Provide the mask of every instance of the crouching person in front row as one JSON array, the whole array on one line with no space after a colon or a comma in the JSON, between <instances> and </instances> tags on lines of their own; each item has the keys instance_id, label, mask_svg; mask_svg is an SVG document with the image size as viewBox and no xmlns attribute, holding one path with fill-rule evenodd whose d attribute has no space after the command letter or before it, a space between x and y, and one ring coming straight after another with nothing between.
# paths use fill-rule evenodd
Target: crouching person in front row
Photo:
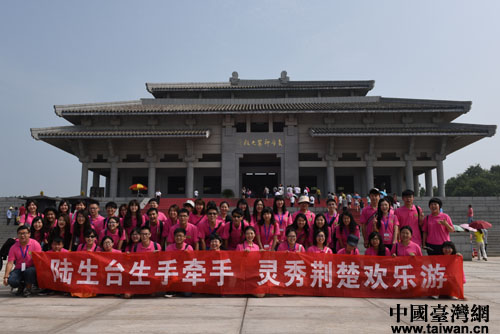
<instances>
[{"instance_id":1,"label":"crouching person in front row","mask_svg":"<svg viewBox=\"0 0 500 334\"><path fill-rule=\"evenodd\" d=\"M18 227L17 234L18 239L12 246L9 251L7 264L3 281L4 286L10 285L13 288L17 288L17 295L22 295L26 297L31 296L33 286L36 285L36 273L34 264L32 258L32 252L41 252L42 250L40 244L35 240L30 238L30 229L25 225Z\"/></svg>"}]
</instances>

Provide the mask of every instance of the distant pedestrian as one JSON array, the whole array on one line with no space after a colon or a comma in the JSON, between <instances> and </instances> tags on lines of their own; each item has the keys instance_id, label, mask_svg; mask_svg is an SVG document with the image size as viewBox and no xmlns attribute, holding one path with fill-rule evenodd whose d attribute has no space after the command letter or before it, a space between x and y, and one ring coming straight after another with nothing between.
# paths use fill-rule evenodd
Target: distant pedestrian
<instances>
[{"instance_id":1,"label":"distant pedestrian","mask_svg":"<svg viewBox=\"0 0 500 334\"><path fill-rule=\"evenodd\" d=\"M290 203L291 207L294 207L296 197L293 195L290 197Z\"/></svg>"},{"instance_id":2,"label":"distant pedestrian","mask_svg":"<svg viewBox=\"0 0 500 334\"><path fill-rule=\"evenodd\" d=\"M158 189L155 193L155 194L158 204L160 204L160 200L162 195L161 191Z\"/></svg>"},{"instance_id":3,"label":"distant pedestrian","mask_svg":"<svg viewBox=\"0 0 500 334\"><path fill-rule=\"evenodd\" d=\"M471 204L468 205L468 209L467 218L468 224L472 223L474 214L473 209Z\"/></svg>"},{"instance_id":4,"label":"distant pedestrian","mask_svg":"<svg viewBox=\"0 0 500 334\"><path fill-rule=\"evenodd\" d=\"M198 198L199 197L199 193L197 189L195 189L194 192L194 198Z\"/></svg>"},{"instance_id":5,"label":"distant pedestrian","mask_svg":"<svg viewBox=\"0 0 500 334\"><path fill-rule=\"evenodd\" d=\"M9 225L12 219L14 214L13 213L14 209L11 205L11 207L9 207L6 213L7 221L7 225Z\"/></svg>"},{"instance_id":6,"label":"distant pedestrian","mask_svg":"<svg viewBox=\"0 0 500 334\"><path fill-rule=\"evenodd\" d=\"M270 189L266 186L264 188L264 196L267 200L269 197Z\"/></svg>"}]
</instances>

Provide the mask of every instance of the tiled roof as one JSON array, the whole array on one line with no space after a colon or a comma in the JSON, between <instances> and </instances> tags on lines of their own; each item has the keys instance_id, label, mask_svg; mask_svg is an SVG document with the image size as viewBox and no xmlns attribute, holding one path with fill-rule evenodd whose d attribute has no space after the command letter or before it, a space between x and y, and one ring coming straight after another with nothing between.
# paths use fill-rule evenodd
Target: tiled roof
<instances>
[{"instance_id":1,"label":"tiled roof","mask_svg":"<svg viewBox=\"0 0 500 334\"><path fill-rule=\"evenodd\" d=\"M81 130L61 129L57 130L53 129L34 129L33 134L36 139L65 138L146 138L176 138L174 137L189 138L197 137L202 138L207 138L211 135L209 130Z\"/></svg>"},{"instance_id":2,"label":"tiled roof","mask_svg":"<svg viewBox=\"0 0 500 334\"><path fill-rule=\"evenodd\" d=\"M309 89L307 88L317 89L372 89L374 85L374 81L370 80L366 81L291 81L283 82L278 79L272 79L268 80L239 80L236 85L229 82L216 82L194 83L146 83L147 90L150 92L162 91L195 90L225 90L266 89L270 88L275 89Z\"/></svg>"},{"instance_id":3,"label":"tiled roof","mask_svg":"<svg viewBox=\"0 0 500 334\"><path fill-rule=\"evenodd\" d=\"M110 105L72 107L59 107L58 112L61 116L70 116L83 115L87 116L102 115L120 115L135 114L148 115L171 114L223 114L246 113L292 113L323 112L343 113L360 112L364 113L369 112L385 113L404 112L436 111L439 112L464 112L468 111L469 105L446 104L442 103L380 102L359 102L357 103L275 103L243 104L145 104L123 105L120 106Z\"/></svg>"},{"instance_id":4,"label":"tiled roof","mask_svg":"<svg viewBox=\"0 0 500 334\"><path fill-rule=\"evenodd\" d=\"M309 129L310 135L314 137L327 136L374 136L427 136L431 135L444 136L462 136L466 135L475 136L492 136L496 131L496 126L486 125L467 124L451 123L444 126L436 127L376 127L362 128L364 127L348 128L344 127L340 128L313 128Z\"/></svg>"}]
</instances>

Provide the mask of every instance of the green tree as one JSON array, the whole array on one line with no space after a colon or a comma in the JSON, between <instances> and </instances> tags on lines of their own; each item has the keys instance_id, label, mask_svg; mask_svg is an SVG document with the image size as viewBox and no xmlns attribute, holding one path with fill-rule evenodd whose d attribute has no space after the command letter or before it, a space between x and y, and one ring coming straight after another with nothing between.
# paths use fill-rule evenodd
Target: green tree
<instances>
[{"instance_id":1,"label":"green tree","mask_svg":"<svg viewBox=\"0 0 500 334\"><path fill-rule=\"evenodd\" d=\"M500 165L493 166L488 170L481 168L479 164L477 165L471 166L463 173L449 179L446 183L446 192L447 196L500 196Z\"/></svg>"}]
</instances>

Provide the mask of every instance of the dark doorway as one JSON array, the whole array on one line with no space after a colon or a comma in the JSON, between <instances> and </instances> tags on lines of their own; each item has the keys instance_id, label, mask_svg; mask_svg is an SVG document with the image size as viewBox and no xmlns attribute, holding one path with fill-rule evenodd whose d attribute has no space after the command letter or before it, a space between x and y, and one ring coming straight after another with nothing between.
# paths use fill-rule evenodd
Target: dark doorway
<instances>
[{"instance_id":1,"label":"dark doorway","mask_svg":"<svg viewBox=\"0 0 500 334\"><path fill-rule=\"evenodd\" d=\"M354 193L354 176L336 176L335 180L336 182L336 193L340 193L343 192L347 194L348 193Z\"/></svg>"},{"instance_id":2,"label":"dark doorway","mask_svg":"<svg viewBox=\"0 0 500 334\"><path fill-rule=\"evenodd\" d=\"M270 190L270 194L274 196L272 188L278 184L278 176L274 173L244 173L242 176L242 183L244 187L251 189L252 193L252 197L256 197L261 198L265 197L264 192L264 187L267 186ZM273 174L275 175L268 175Z\"/></svg>"},{"instance_id":3,"label":"dark doorway","mask_svg":"<svg viewBox=\"0 0 500 334\"><path fill-rule=\"evenodd\" d=\"M375 187L381 190L385 190L388 194L391 193L392 193L391 180L391 176L385 175L376 175L374 178L374 183Z\"/></svg>"},{"instance_id":4,"label":"dark doorway","mask_svg":"<svg viewBox=\"0 0 500 334\"><path fill-rule=\"evenodd\" d=\"M309 187L307 188L311 189L314 187L317 187L317 176L311 175L313 176L307 175L302 175L300 176L299 177L299 186L301 189L305 189L305 187Z\"/></svg>"},{"instance_id":5,"label":"dark doorway","mask_svg":"<svg viewBox=\"0 0 500 334\"><path fill-rule=\"evenodd\" d=\"M185 194L185 177L183 176L176 176L178 177L170 176L172 177L168 177L168 194Z\"/></svg>"},{"instance_id":6,"label":"dark doorway","mask_svg":"<svg viewBox=\"0 0 500 334\"><path fill-rule=\"evenodd\" d=\"M270 189L270 194L273 194L273 188L279 185L280 167L281 166L280 159L274 154L244 154L240 161L241 186L251 190L252 192L252 197L264 197L263 191L266 186Z\"/></svg>"}]
</instances>

